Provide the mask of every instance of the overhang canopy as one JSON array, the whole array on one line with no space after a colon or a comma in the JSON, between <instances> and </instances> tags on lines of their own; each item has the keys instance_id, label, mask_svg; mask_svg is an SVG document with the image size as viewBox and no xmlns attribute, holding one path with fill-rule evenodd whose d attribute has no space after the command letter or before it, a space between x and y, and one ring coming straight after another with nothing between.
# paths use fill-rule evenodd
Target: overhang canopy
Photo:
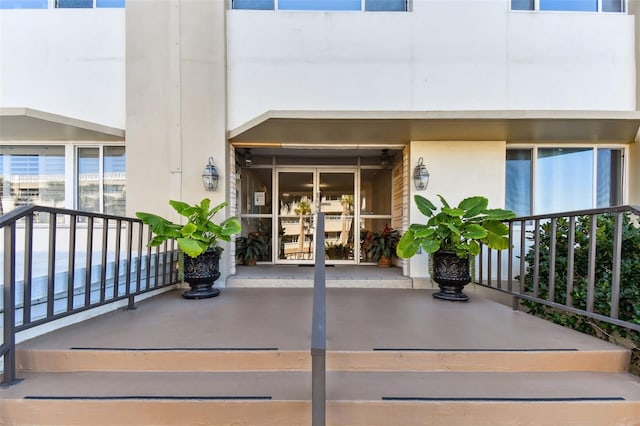
<instances>
[{"instance_id":1,"label":"overhang canopy","mask_svg":"<svg viewBox=\"0 0 640 426\"><path fill-rule=\"evenodd\" d=\"M571 143L575 142L630 143L639 138L640 111L530 111L518 110L496 111L270 111L228 132L228 138L235 146L301 146L315 144L334 145L382 145L434 140L441 141L469 140L473 141L544 142Z\"/></svg>"},{"instance_id":2,"label":"overhang canopy","mask_svg":"<svg viewBox=\"0 0 640 426\"><path fill-rule=\"evenodd\" d=\"M37 141L41 140L70 141L125 141L125 130L76 119L28 108L13 108L2 107L0 111L0 140L7 141Z\"/></svg>"}]
</instances>

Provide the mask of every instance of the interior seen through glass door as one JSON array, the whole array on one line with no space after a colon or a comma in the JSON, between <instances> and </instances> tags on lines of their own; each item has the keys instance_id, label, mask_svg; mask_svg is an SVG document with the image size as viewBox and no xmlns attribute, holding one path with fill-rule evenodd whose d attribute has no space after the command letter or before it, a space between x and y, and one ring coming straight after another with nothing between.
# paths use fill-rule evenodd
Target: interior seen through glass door
<instances>
[{"instance_id":1,"label":"interior seen through glass door","mask_svg":"<svg viewBox=\"0 0 640 426\"><path fill-rule=\"evenodd\" d=\"M278 260L295 260L300 261L313 260L313 223L312 216L314 212L314 172L295 172L281 171L278 175L279 179L278 196Z\"/></svg>"},{"instance_id":2,"label":"interior seen through glass door","mask_svg":"<svg viewBox=\"0 0 640 426\"><path fill-rule=\"evenodd\" d=\"M320 211L325 213L325 252L327 261L351 261L355 259L354 246L356 226L354 226L354 172L319 172Z\"/></svg>"}]
</instances>

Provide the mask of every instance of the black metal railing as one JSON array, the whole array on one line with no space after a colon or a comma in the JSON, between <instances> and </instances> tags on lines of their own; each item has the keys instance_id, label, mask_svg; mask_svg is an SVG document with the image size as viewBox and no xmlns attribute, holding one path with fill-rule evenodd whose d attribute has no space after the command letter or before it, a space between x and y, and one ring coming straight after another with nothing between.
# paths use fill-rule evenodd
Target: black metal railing
<instances>
[{"instance_id":1,"label":"black metal railing","mask_svg":"<svg viewBox=\"0 0 640 426\"><path fill-rule=\"evenodd\" d=\"M311 345L312 371L312 426L325 426L326 402L326 279L325 256L325 220L324 213L317 213L316 222L315 255L313 301Z\"/></svg>"},{"instance_id":2,"label":"black metal railing","mask_svg":"<svg viewBox=\"0 0 640 426\"><path fill-rule=\"evenodd\" d=\"M476 261L478 274L477 284L513 295L513 308L518 309L521 301L526 300L630 329L640 331L640 325L621 315L620 311L624 228L637 230L640 225L640 206L620 206L614 207L521 217L508 221L509 229L510 249L499 251L484 248ZM627 253L628 257L638 259L640 253ZM601 299L604 293L606 302L597 302L596 293ZM640 287L640 281L626 284ZM597 275L597 267L606 272Z\"/></svg>"},{"instance_id":3,"label":"black metal railing","mask_svg":"<svg viewBox=\"0 0 640 426\"><path fill-rule=\"evenodd\" d=\"M4 337L0 350L0 358L4 363L4 373L0 385L7 386L16 382L15 354L16 333L75 314L118 301L128 300L128 308L133 309L137 295L178 283L178 276L175 266L179 255L173 242L152 249L146 245L150 237L149 229L139 219L39 206L22 206L0 217L0 231L3 235L2 291L1 316Z\"/></svg>"}]
</instances>

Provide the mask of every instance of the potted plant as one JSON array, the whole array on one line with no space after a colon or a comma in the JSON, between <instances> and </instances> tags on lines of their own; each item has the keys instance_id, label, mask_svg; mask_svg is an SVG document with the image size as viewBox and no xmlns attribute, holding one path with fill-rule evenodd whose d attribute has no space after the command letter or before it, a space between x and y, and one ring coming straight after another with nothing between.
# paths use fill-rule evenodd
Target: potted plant
<instances>
[{"instance_id":1,"label":"potted plant","mask_svg":"<svg viewBox=\"0 0 640 426\"><path fill-rule=\"evenodd\" d=\"M394 230L386 225L383 231L374 233L373 234L367 246L367 253L370 258L375 261L379 267L387 267L391 266L393 256L396 252L396 248L400 238L400 234L398 230Z\"/></svg>"},{"instance_id":2,"label":"potted plant","mask_svg":"<svg viewBox=\"0 0 640 426\"><path fill-rule=\"evenodd\" d=\"M212 208L210 199L205 198L199 203L191 205L180 201L170 200L169 204L181 215L187 218L187 222L183 225L177 224L152 213L137 212L136 216L149 226L154 235L148 245L152 247L157 246L168 240L176 240L180 251L179 272L189 284L191 288L182 293L183 297L189 299L200 299L218 296L220 290L212 288L216 279L220 277L219 266L219 258L223 248L218 245L219 241L230 241L232 235L240 232L241 226L235 217L231 217L218 224L212 221L213 215L229 204L225 201Z\"/></svg>"},{"instance_id":3,"label":"potted plant","mask_svg":"<svg viewBox=\"0 0 640 426\"><path fill-rule=\"evenodd\" d=\"M463 200L455 207L451 207L442 196L438 195L443 207L439 209L429 200L417 194L414 198L418 210L428 218L425 224L411 224L398 243L397 254L403 258L409 258L416 254L420 248L428 254L433 254L432 278L439 285L440 291L433 294L435 298L453 301L468 301L468 296L462 292L463 287L471 280L470 271L470 259L479 254L481 244L493 249L500 250L509 248L508 228L502 221L516 217L514 212L501 209L488 209L488 199L481 196L470 197Z\"/></svg>"},{"instance_id":4,"label":"potted plant","mask_svg":"<svg viewBox=\"0 0 640 426\"><path fill-rule=\"evenodd\" d=\"M245 237L240 237L236 239L236 256L246 265L255 265L258 258L265 256L269 254L267 241L265 237L256 232L251 232Z\"/></svg>"}]
</instances>

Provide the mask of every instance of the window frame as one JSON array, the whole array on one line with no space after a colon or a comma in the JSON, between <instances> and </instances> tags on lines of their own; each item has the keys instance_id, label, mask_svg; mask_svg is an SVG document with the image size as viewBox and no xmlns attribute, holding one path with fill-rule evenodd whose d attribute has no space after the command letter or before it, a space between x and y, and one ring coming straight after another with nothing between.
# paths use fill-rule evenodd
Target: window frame
<instances>
[{"instance_id":1,"label":"window frame","mask_svg":"<svg viewBox=\"0 0 640 426\"><path fill-rule=\"evenodd\" d=\"M412 9L412 0L402 0L404 4L404 10L367 10L366 6L367 0L360 0L360 9L287 9L281 9L279 5L281 0L273 0L274 5L272 9L259 9L235 8L235 0L228 0L229 10L251 10L274 11L299 12L374 12L372 13L379 12L410 12Z\"/></svg>"},{"instance_id":2,"label":"window frame","mask_svg":"<svg viewBox=\"0 0 640 426\"><path fill-rule=\"evenodd\" d=\"M621 0L621 11L603 11L603 0L597 0L597 10L593 11L571 10L549 10L540 8L540 4L542 0L534 0L534 4L533 9L513 9L512 4L512 0L509 0L509 10L512 12L531 12L554 13L596 13L619 14L628 14L628 0Z\"/></svg>"},{"instance_id":3,"label":"window frame","mask_svg":"<svg viewBox=\"0 0 640 426\"><path fill-rule=\"evenodd\" d=\"M506 150L531 150L531 164L530 215L540 214L536 204L538 163L538 149L553 149L557 148L578 149L583 148L593 150L592 169L591 196L591 208L597 208L598 199L597 195L598 171L598 149L605 149L620 150L622 154L621 165L622 169L621 173L622 179L620 191L621 191L621 205L628 203L629 173L629 156L628 154L629 146L625 144L598 144L578 143L570 144L566 143L562 144L530 144L516 143L507 145ZM506 178L506 151L505 154L505 203L507 198L506 189L507 185Z\"/></svg>"}]
</instances>

